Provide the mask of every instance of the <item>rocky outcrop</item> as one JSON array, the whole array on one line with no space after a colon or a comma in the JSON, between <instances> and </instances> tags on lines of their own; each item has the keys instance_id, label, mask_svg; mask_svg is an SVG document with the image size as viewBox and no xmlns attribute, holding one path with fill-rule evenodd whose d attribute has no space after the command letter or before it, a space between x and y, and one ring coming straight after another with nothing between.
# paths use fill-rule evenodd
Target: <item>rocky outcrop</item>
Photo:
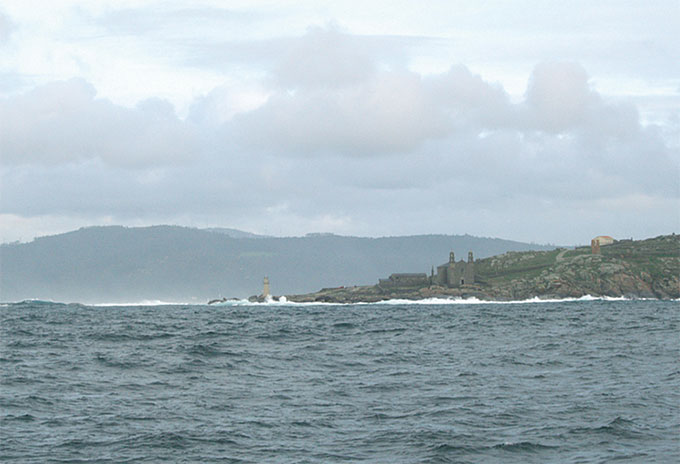
<instances>
[{"instance_id":1,"label":"rocky outcrop","mask_svg":"<svg viewBox=\"0 0 680 464\"><path fill-rule=\"evenodd\" d=\"M346 303L371 302L392 299L405 299L414 300L437 297L446 298L456 297L465 298L474 297L485 300L520 300L532 298L558 298L590 296L672 299L680 298L680 236L671 235L640 241L626 240L603 246L599 254L592 254L589 246L570 250L561 249L545 252L513 252L481 260L476 263L478 277L475 285L464 285L458 288L449 288L433 285L420 288L385 288L380 286L344 287L323 290L310 294L289 296L289 301Z\"/></svg>"},{"instance_id":2,"label":"rocky outcrop","mask_svg":"<svg viewBox=\"0 0 680 464\"><path fill-rule=\"evenodd\" d=\"M486 289L487 293L495 299L523 299L537 296L548 297L578 297L586 295L599 296L631 296L649 298L678 298L679 281L676 276L669 276L665 283L660 282L654 287L655 282L649 273L636 271L634 267L619 259L607 259L599 255L583 255L567 259L550 268L542 271L538 277L513 279L504 284L498 284ZM671 284L674 279L675 287Z\"/></svg>"}]
</instances>

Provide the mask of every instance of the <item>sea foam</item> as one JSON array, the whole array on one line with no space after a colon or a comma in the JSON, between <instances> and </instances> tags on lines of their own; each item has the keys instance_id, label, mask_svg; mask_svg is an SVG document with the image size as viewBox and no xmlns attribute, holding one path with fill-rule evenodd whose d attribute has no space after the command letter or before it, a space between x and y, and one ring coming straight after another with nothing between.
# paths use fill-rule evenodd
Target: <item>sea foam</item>
<instances>
[{"instance_id":1,"label":"sea foam","mask_svg":"<svg viewBox=\"0 0 680 464\"><path fill-rule=\"evenodd\" d=\"M349 303L327 302L299 302L289 301L286 296L281 296L277 301L272 298L262 302L253 302L246 299L237 299L220 302L209 305L216 307L249 306L282 307L329 306L372 305L378 306L389 305L476 305L481 304L488 305L492 304L499 305L537 303L562 303L596 301L658 301L653 298L634 298L585 295L577 298L550 298L544 299L537 297L521 300L508 300L504 301L482 300L474 297L468 298L455 297L449 298L426 298L417 300L403 299L392 299L373 302L357 302ZM93 307L129 307L140 306L144 307L163 306L206 306L207 304L194 301L143 300L135 302L110 302L88 303L75 302L67 303L34 299L27 299L25 303L62 304L80 304ZM0 307L6 307L13 302L2 302ZM680 301L680 299L674 299L669 301Z\"/></svg>"}]
</instances>

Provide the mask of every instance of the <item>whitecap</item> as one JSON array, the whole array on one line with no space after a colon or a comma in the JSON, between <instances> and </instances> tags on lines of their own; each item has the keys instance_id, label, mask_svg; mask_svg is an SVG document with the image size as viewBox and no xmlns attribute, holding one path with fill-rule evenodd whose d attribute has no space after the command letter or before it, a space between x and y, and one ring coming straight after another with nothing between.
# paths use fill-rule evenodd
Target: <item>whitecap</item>
<instances>
[{"instance_id":1,"label":"whitecap","mask_svg":"<svg viewBox=\"0 0 680 464\"><path fill-rule=\"evenodd\" d=\"M446 298L426 298L417 300L403 299L393 299L374 302L357 302L349 303L327 302L299 302L289 301L284 295L277 300L272 298L262 302L252 302L246 299L238 300L233 300L214 304L214 306L340 306L363 305L453 305L501 304L502 305L512 304L543 303L563 303L593 301L658 301L657 299L649 298L635 298L600 296L585 295L581 297L561 298L544 298L534 297L522 300L510 300L504 301L482 300L475 297L467 298L456 297Z\"/></svg>"},{"instance_id":2,"label":"whitecap","mask_svg":"<svg viewBox=\"0 0 680 464\"><path fill-rule=\"evenodd\" d=\"M189 305L197 305L197 302L175 302L159 300L140 300L142 301L134 302L117 303L113 302L95 303L88 304L88 306L99 307L134 306L166 306Z\"/></svg>"}]
</instances>

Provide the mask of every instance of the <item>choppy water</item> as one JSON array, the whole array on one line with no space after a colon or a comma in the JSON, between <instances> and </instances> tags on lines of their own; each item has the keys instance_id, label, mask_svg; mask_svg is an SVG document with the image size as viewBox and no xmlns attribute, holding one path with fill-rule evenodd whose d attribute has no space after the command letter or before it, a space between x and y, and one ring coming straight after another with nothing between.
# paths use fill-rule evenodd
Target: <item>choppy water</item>
<instances>
[{"instance_id":1,"label":"choppy water","mask_svg":"<svg viewBox=\"0 0 680 464\"><path fill-rule=\"evenodd\" d=\"M522 304L291 306L214 306L96 307L30 302L0 306L0 460L12 462L277 462L393 462L397 463L474 462L680 462L680 311L678 302L634 301L580 301Z\"/></svg>"}]
</instances>

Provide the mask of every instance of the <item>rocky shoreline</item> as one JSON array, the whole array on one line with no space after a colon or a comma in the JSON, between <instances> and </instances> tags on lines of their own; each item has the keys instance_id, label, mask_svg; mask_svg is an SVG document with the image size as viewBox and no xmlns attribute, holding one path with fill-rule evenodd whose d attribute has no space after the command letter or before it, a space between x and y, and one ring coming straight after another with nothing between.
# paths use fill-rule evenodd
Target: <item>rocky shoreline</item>
<instances>
[{"instance_id":1,"label":"rocky shoreline","mask_svg":"<svg viewBox=\"0 0 680 464\"><path fill-rule=\"evenodd\" d=\"M491 301L504 301L532 299L577 298L588 295L592 296L667 299L680 299L680 236L673 234L640 241L622 240L602 247L598 254L593 254L590 247L581 247L570 250L564 249L540 252L514 252L475 261L476 275L474 284L451 288L435 285L387 288L377 285L328 288L313 293L287 296L287 300L293 302L366 303L397 299L418 300L433 298L474 298Z\"/></svg>"}]
</instances>

